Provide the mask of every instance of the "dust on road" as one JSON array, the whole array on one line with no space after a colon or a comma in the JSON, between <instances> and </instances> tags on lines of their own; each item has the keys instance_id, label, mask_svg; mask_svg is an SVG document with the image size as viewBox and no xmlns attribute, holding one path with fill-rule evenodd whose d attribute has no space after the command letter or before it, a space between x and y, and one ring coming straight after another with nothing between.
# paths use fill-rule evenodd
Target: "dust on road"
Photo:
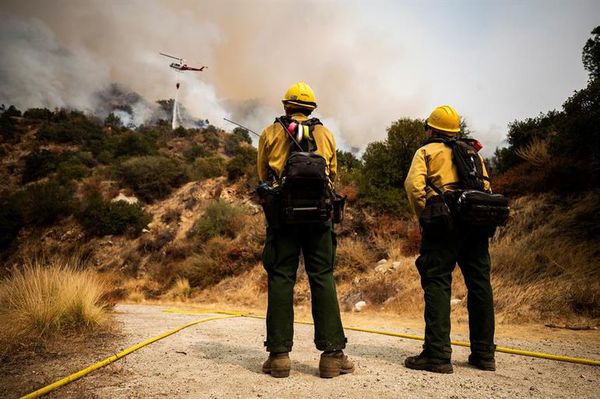
<instances>
[{"instance_id":1,"label":"dust on road","mask_svg":"<svg viewBox=\"0 0 600 399\"><path fill-rule=\"evenodd\" d=\"M422 342L347 330L349 343L346 351L356 363L356 373L328 380L319 379L317 366L320 353L313 346L313 327L309 325L295 325L295 347L292 353L292 371L289 378L276 379L261 373L261 365L267 355L263 347L265 321L257 319L234 318L212 321L196 325L148 346L49 395L56 398L141 398L158 397L181 398L373 398L407 398L424 397L447 398L560 398L567 397L590 398L600 396L600 367L566 363L498 353L496 373L480 371L467 365L468 348L455 347L453 353L454 375L444 375L408 370L403 365L404 358L420 351ZM118 344L120 350L193 320L209 316L164 313L165 306L135 305L118 305L115 314L124 337ZM500 337L497 343L503 346L600 359L600 344L598 339L574 341L507 339ZM421 334L419 330L395 329L399 332ZM452 334L455 339L466 339L463 335ZM377 325L362 324L362 326L377 329ZM352 325L358 325L357 317L352 317ZM102 358L89 359L90 364Z\"/></svg>"}]
</instances>

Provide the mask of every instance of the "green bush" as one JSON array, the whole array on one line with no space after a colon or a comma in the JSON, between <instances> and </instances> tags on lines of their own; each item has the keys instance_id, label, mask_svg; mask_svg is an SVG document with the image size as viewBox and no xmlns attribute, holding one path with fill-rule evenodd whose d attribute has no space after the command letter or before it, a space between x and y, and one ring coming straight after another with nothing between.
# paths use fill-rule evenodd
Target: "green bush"
<instances>
[{"instance_id":1,"label":"green bush","mask_svg":"<svg viewBox=\"0 0 600 399\"><path fill-rule=\"evenodd\" d=\"M18 131L17 125L13 118L9 116L5 111L0 117L0 136L3 140L10 141L15 141L15 139L18 139L17 131Z\"/></svg>"},{"instance_id":2,"label":"green bush","mask_svg":"<svg viewBox=\"0 0 600 399\"><path fill-rule=\"evenodd\" d=\"M41 179L56 171L60 162L62 159L61 154L56 153L46 150L34 150L22 159L24 159L24 168L21 179L23 184Z\"/></svg>"},{"instance_id":3,"label":"green bush","mask_svg":"<svg viewBox=\"0 0 600 399\"><path fill-rule=\"evenodd\" d=\"M104 126L113 128L117 129L122 127L124 125L123 124L120 118L112 112L105 118L104 122Z\"/></svg>"},{"instance_id":4,"label":"green bush","mask_svg":"<svg viewBox=\"0 0 600 399\"><path fill-rule=\"evenodd\" d=\"M0 249L3 249L9 246L17 236L19 231L24 224L19 205L15 195L2 194L0 197Z\"/></svg>"},{"instance_id":5,"label":"green bush","mask_svg":"<svg viewBox=\"0 0 600 399\"><path fill-rule=\"evenodd\" d=\"M214 151L218 150L221 144L221 141L217 129L213 125L209 125L207 128L202 131L202 135L204 138L204 144L208 150Z\"/></svg>"},{"instance_id":6,"label":"green bush","mask_svg":"<svg viewBox=\"0 0 600 399\"><path fill-rule=\"evenodd\" d=\"M227 175L229 180L232 181L236 180L244 176L252 176L256 174L256 164L257 152L255 148L247 145L240 146L235 157L230 160L227 165Z\"/></svg>"},{"instance_id":7,"label":"green bush","mask_svg":"<svg viewBox=\"0 0 600 399\"><path fill-rule=\"evenodd\" d=\"M22 214L25 223L32 225L49 225L53 224L62 218L71 215L76 208L77 204L73 194L75 190L71 184L65 184L54 180L44 183L38 183L30 185L18 194Z\"/></svg>"},{"instance_id":8,"label":"green bush","mask_svg":"<svg viewBox=\"0 0 600 399\"><path fill-rule=\"evenodd\" d=\"M424 140L423 125L423 120L405 118L394 122L388 129L388 136L386 140L381 142L374 142L369 144L363 157L363 166L360 173L359 182L359 195L361 203L383 212L401 213L407 210L407 203L403 185L415 152L421 145Z\"/></svg>"},{"instance_id":9,"label":"green bush","mask_svg":"<svg viewBox=\"0 0 600 399\"><path fill-rule=\"evenodd\" d=\"M240 144L241 140L238 136L232 135L227 135L225 140L224 147L224 151L226 155L232 156L236 155L237 152L240 147Z\"/></svg>"},{"instance_id":10,"label":"green bush","mask_svg":"<svg viewBox=\"0 0 600 399\"><path fill-rule=\"evenodd\" d=\"M203 180L209 178L219 177L224 175L226 171L225 166L225 161L221 156L215 155L210 157L197 159L192 168L190 173L193 180Z\"/></svg>"},{"instance_id":11,"label":"green bush","mask_svg":"<svg viewBox=\"0 0 600 399\"><path fill-rule=\"evenodd\" d=\"M23 113L23 117L29 119L40 120L44 120L48 121L52 119L53 113L49 109L45 108L32 108L27 110Z\"/></svg>"},{"instance_id":12,"label":"green bush","mask_svg":"<svg viewBox=\"0 0 600 399\"><path fill-rule=\"evenodd\" d=\"M23 184L37 180L50 175L55 172L58 172L58 178L61 182L80 179L88 175L89 167L95 166L96 162L90 152L81 152L75 153L71 152L57 153L46 150L34 150L24 158L24 168L21 180Z\"/></svg>"},{"instance_id":13,"label":"green bush","mask_svg":"<svg viewBox=\"0 0 600 399\"><path fill-rule=\"evenodd\" d=\"M204 241L217 236L223 236L233 238L237 235L243 226L241 217L245 212L240 208L220 200L218 200L208 205L204 213L200 218L196 220L192 228L188 234L191 237L197 237Z\"/></svg>"},{"instance_id":14,"label":"green bush","mask_svg":"<svg viewBox=\"0 0 600 399\"><path fill-rule=\"evenodd\" d=\"M122 163L119 168L118 174L124 184L134 190L137 195L146 201L151 201L163 198L170 194L173 188L177 187L186 181L186 177L182 166L179 162L172 159L161 156L144 156L132 158Z\"/></svg>"},{"instance_id":15,"label":"green bush","mask_svg":"<svg viewBox=\"0 0 600 399\"><path fill-rule=\"evenodd\" d=\"M70 159L70 160L63 162L58 166L57 173L57 177L59 181L64 182L75 180L79 180L87 176L89 172L89 170L87 166L83 164L80 159L75 158Z\"/></svg>"},{"instance_id":16,"label":"green bush","mask_svg":"<svg viewBox=\"0 0 600 399\"><path fill-rule=\"evenodd\" d=\"M211 154L207 151L201 146L197 145L193 145L188 149L184 150L183 154L186 161L190 163L194 162L197 158L201 157L205 157Z\"/></svg>"},{"instance_id":17,"label":"green bush","mask_svg":"<svg viewBox=\"0 0 600 399\"><path fill-rule=\"evenodd\" d=\"M90 194L83 205L82 210L77 214L77 218L87 234L96 236L113 235L117 235L125 233L129 233L136 236L140 234L145 226L152 221L152 216L144 211L139 204L132 204L122 201L111 202L103 200L101 192L95 191Z\"/></svg>"},{"instance_id":18,"label":"green bush","mask_svg":"<svg viewBox=\"0 0 600 399\"><path fill-rule=\"evenodd\" d=\"M240 142L245 142L249 144L252 144L252 140L250 135L249 132L245 129L238 127L237 127L233 130L232 135L240 139Z\"/></svg>"},{"instance_id":19,"label":"green bush","mask_svg":"<svg viewBox=\"0 0 600 399\"><path fill-rule=\"evenodd\" d=\"M145 136L139 133L131 132L127 132L119 136L118 136L114 152L114 158L127 158L137 156L153 155L157 153L156 145L154 141L151 137Z\"/></svg>"},{"instance_id":20,"label":"green bush","mask_svg":"<svg viewBox=\"0 0 600 399\"><path fill-rule=\"evenodd\" d=\"M102 151L106 137L102 130L102 127L94 120L77 113L72 112L68 120L58 123L45 123L39 130L37 134L38 139L51 141L59 143L64 143L80 145L85 151L90 151L95 155Z\"/></svg>"}]
</instances>

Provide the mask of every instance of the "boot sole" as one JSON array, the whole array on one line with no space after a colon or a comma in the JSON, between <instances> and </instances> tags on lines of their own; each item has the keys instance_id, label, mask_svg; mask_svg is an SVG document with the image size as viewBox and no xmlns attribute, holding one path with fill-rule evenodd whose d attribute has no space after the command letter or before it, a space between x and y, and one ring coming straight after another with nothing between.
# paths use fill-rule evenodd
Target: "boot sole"
<instances>
[{"instance_id":1,"label":"boot sole","mask_svg":"<svg viewBox=\"0 0 600 399\"><path fill-rule=\"evenodd\" d=\"M346 374L353 373L354 371L354 367L350 368L352 369L321 369L319 370L321 379L322 378L333 378L341 375L342 374Z\"/></svg>"},{"instance_id":2,"label":"boot sole","mask_svg":"<svg viewBox=\"0 0 600 399\"><path fill-rule=\"evenodd\" d=\"M496 367L494 366L477 364L469 363L472 366L478 369L485 371L496 371Z\"/></svg>"},{"instance_id":3,"label":"boot sole","mask_svg":"<svg viewBox=\"0 0 600 399\"><path fill-rule=\"evenodd\" d=\"M275 378L283 378L288 377L290 373L290 369L269 369L263 368L262 371L263 373L268 374Z\"/></svg>"},{"instance_id":4,"label":"boot sole","mask_svg":"<svg viewBox=\"0 0 600 399\"><path fill-rule=\"evenodd\" d=\"M418 366L410 365L406 365L406 367L411 369L438 373L445 374L452 374L453 372L453 366L450 364L443 364L437 365L427 364L429 365Z\"/></svg>"}]
</instances>

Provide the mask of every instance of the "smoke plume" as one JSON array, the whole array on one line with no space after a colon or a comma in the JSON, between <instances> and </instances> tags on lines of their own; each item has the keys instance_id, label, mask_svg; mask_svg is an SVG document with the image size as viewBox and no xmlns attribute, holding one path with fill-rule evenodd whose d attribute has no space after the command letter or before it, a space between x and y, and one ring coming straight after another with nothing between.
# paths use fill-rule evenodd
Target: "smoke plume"
<instances>
[{"instance_id":1,"label":"smoke plume","mask_svg":"<svg viewBox=\"0 0 600 399\"><path fill-rule=\"evenodd\" d=\"M61 0L52 2L34 2L8 1L0 18L0 102L14 104L20 107L76 107L95 112L98 106L98 93L105 92L113 82L140 94L146 101L134 101L136 123L151 115L154 100L174 97L176 81L182 82L180 100L192 116L223 126L222 117L236 119L254 129L260 130L282 111L280 100L288 86L298 80L307 81L315 90L319 107L316 114L327 121L341 143L357 147L385 135L385 127L396 117L417 113L421 107L416 95L422 88L420 83L410 78L410 68L418 68L419 60L414 58L402 60L402 69L393 68L408 50L390 40L384 32L358 26L359 5L340 7L340 3L219 1L215 2L171 1L81 2ZM204 72L178 73L168 68L170 60L160 57L159 50L184 57L189 65L209 65Z\"/></svg>"}]
</instances>

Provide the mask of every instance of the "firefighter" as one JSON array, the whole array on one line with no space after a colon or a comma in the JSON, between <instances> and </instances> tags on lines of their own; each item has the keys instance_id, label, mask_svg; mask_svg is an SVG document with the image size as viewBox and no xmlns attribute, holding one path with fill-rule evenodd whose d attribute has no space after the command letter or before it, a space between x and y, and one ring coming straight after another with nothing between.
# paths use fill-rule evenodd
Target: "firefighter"
<instances>
[{"instance_id":1,"label":"firefighter","mask_svg":"<svg viewBox=\"0 0 600 399\"><path fill-rule=\"evenodd\" d=\"M422 353L405 359L406 368L442 373L452 373L450 335L450 305L452 272L457 262L462 272L468 292L467 302L471 350L468 362L481 370L495 371L494 318L493 299L490 281L490 258L488 249L489 231L467 224L454 222L448 229L423 230L420 254L416 262L424 292L425 308L425 340ZM456 137L460 130L460 117L452 107L445 105L435 109L425 123L426 142L415 154L404 184L410 205L418 218L426 206L431 206L442 198L438 193L457 190L459 181L457 168L453 160L452 148L444 144L444 140ZM485 190L490 191L489 179L481 158L477 155L481 163Z\"/></svg>"},{"instance_id":2,"label":"firefighter","mask_svg":"<svg viewBox=\"0 0 600 399\"><path fill-rule=\"evenodd\" d=\"M276 377L288 377L290 370L289 353L292 349L294 316L293 311L293 293L300 254L302 253L311 291L312 312L315 330L314 339L317 349L322 351L319 364L320 377L329 378L354 371L354 365L343 352L347 341L343 330L333 274L336 246L331 220L319 219L311 223L308 216L297 223L276 220L267 214L269 207L277 220L282 213L278 201L273 212L273 205L264 205L268 223L265 246L263 252L263 264L268 276L268 305L266 321L267 335L265 345L269 355L262 368L263 372ZM284 190L282 177L291 166L285 166L296 147L311 144L316 157L323 160L324 176L332 182L336 174L336 148L333 136L316 118L310 118L311 113L317 106L314 93L308 84L299 81L290 87L282 100L286 116L277 119L275 123L265 128L259 139L257 164L260 187L265 191L272 191L273 187Z\"/></svg>"}]
</instances>

